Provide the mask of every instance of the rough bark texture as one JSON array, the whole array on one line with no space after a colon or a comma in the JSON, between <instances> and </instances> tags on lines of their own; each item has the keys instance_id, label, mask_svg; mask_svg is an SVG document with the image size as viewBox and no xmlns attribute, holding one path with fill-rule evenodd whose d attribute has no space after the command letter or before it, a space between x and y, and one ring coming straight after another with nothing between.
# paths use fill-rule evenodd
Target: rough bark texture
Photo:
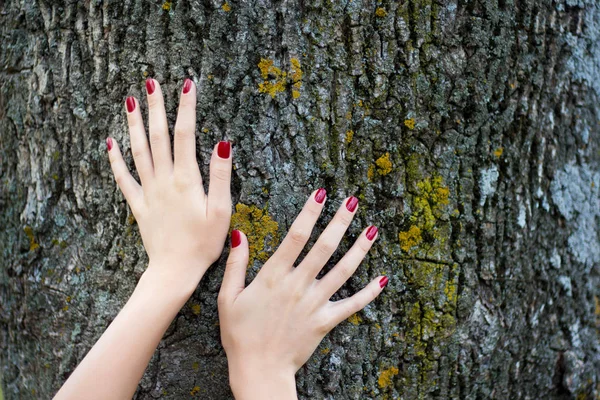
<instances>
[{"instance_id":1,"label":"rough bark texture","mask_svg":"<svg viewBox=\"0 0 600 400\"><path fill-rule=\"evenodd\" d=\"M192 77L198 85L198 153L204 174L214 142L226 137L235 143L234 203L238 208L233 223L253 232L250 280L285 232L312 188L327 187L330 197L319 230L329 220L344 195L358 195L362 205L336 260L366 224L377 224L383 233L369 256L338 296L349 296L378 274L390 274L390 285L376 302L332 331L296 378L302 399L530 398L600 399L600 106L600 9L592 0L411 0L213 1L103 0L0 0L0 188L0 361L4 395L9 399L50 398L128 299L147 261L133 218L110 173L103 140L108 134L118 139L131 163L123 104L126 94L144 100L143 81L150 75L163 84L171 125L174 121L178 95L184 77ZM223 270L223 259L207 275L169 329L140 384L135 399L230 399L225 355L220 345L216 301Z\"/></svg>"}]
</instances>

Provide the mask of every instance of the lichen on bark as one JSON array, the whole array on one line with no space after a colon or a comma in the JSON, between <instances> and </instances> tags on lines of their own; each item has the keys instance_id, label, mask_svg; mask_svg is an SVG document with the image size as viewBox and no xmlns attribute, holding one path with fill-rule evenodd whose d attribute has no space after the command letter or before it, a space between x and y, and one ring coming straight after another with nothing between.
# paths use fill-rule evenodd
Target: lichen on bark
<instances>
[{"instance_id":1,"label":"lichen on bark","mask_svg":"<svg viewBox=\"0 0 600 400\"><path fill-rule=\"evenodd\" d=\"M543 398L595 399L600 393L599 315L600 277L598 254L600 135L598 128L600 67L598 3L588 0L458 1L450 0L258 2L177 0L5 1L0 8L0 210L0 376L6 399L50 398L112 320L130 294L148 262L133 217L112 178L103 144L107 134L119 141L129 166L133 166L122 103L127 95L137 96L145 113L143 82L149 75L161 82L172 128L182 81L190 76L198 86L198 161L206 178L213 143L225 138L234 143L233 202L240 207L233 222L255 232L255 259L247 272L250 280L286 232L311 191L325 186L329 197L312 242L347 195L361 199L358 214L326 270L340 258L367 224L379 226L379 237L364 264L332 300L350 296L379 274L387 274L391 281L380 298L330 333L296 378L301 399ZM225 355L220 345L216 300L224 265L224 256L208 273L168 330L139 385L135 399L230 398Z\"/></svg>"}]
</instances>

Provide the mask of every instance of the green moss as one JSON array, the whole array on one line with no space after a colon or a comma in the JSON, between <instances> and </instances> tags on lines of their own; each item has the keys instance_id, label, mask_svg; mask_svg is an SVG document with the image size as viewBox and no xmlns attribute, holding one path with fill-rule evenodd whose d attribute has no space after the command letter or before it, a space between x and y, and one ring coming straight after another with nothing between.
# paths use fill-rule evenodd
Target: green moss
<instances>
[{"instance_id":1,"label":"green moss","mask_svg":"<svg viewBox=\"0 0 600 400\"><path fill-rule=\"evenodd\" d=\"M421 231L419 227L412 225L408 231L402 232L399 233L399 239L401 247L403 251L408 252L411 248L420 244L422 240Z\"/></svg>"},{"instance_id":2,"label":"green moss","mask_svg":"<svg viewBox=\"0 0 600 400\"><path fill-rule=\"evenodd\" d=\"M257 259L263 262L267 260L269 256L265 248L274 248L277 244L279 240L278 227L278 223L272 219L268 212L266 207L262 209L255 206L238 203L236 206L236 212L232 215L231 222L232 229L237 229L245 233L249 242L249 253L250 257L249 264L250 266L255 259Z\"/></svg>"}]
</instances>

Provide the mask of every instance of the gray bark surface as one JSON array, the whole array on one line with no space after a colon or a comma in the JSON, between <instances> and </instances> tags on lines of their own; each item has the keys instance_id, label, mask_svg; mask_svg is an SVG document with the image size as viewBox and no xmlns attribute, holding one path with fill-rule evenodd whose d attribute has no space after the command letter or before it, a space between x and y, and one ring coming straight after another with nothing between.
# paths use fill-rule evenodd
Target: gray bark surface
<instances>
[{"instance_id":1,"label":"gray bark surface","mask_svg":"<svg viewBox=\"0 0 600 400\"><path fill-rule=\"evenodd\" d=\"M145 110L144 81L149 75L162 83L171 127L175 117L179 91L186 76L198 83L198 154L204 177L213 145L224 137L234 142L234 224L254 231L250 280L282 237L311 190L325 186L330 198L313 240L347 194L360 197L360 210L333 262L339 258L366 224L376 224L382 233L369 256L335 298L350 296L378 274L388 274L391 282L379 299L330 333L296 378L301 399L600 399L600 36L600 7L592 0L404 0L220 1L91 0L0 1L0 375L6 399L51 398L129 297L147 262L135 222L111 175L104 140L109 134L118 140L133 171L124 111L125 96L136 95ZM220 345L216 301L224 266L224 257L207 274L166 333L139 386L135 399L229 399L226 357Z\"/></svg>"}]
</instances>

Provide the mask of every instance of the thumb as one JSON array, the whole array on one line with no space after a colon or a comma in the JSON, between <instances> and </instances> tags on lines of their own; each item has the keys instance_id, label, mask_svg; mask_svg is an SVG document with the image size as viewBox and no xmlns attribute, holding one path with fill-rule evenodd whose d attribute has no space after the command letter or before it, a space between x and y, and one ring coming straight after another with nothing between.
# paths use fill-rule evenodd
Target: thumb
<instances>
[{"instance_id":1,"label":"thumb","mask_svg":"<svg viewBox=\"0 0 600 400\"><path fill-rule=\"evenodd\" d=\"M238 230L234 229L231 233L231 248L226 267L219 295L219 301L226 304L232 302L242 291L245 287L245 278L249 255L248 243L246 235Z\"/></svg>"}]
</instances>

